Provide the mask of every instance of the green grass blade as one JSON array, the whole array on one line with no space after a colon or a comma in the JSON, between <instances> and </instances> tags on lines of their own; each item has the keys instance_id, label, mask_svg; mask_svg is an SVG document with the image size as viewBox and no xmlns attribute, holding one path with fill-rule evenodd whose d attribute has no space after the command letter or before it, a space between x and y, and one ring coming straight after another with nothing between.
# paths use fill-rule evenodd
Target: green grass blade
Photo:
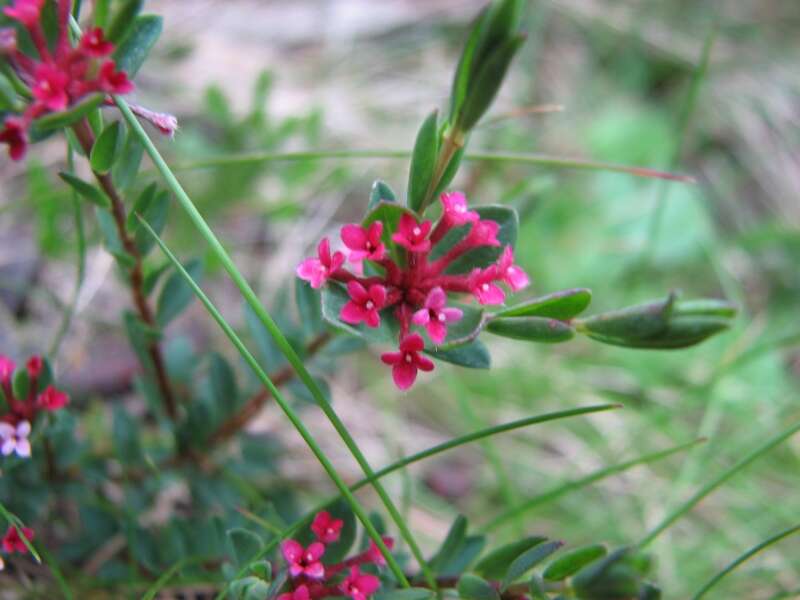
<instances>
[{"instance_id":1,"label":"green grass blade","mask_svg":"<svg viewBox=\"0 0 800 600\"><path fill-rule=\"evenodd\" d=\"M751 548L739 556L713 577L693 596L692 600L698 600L702 597L722 579L739 566L763 550L787 537L800 531L800 525L796 525L773 536Z\"/></svg>"},{"instance_id":2,"label":"green grass blade","mask_svg":"<svg viewBox=\"0 0 800 600\"><path fill-rule=\"evenodd\" d=\"M600 404L565 410L529 417L482 429L447 441L394 462L375 472L374 477L381 478L389 474L400 470L409 465L467 444L499 434L534 425L556 420L622 408L621 404ZM293 535L302 527L310 522L315 514L337 500L340 496L334 496L317 505L304 516L291 524L275 539L268 543L259 554L257 558L266 556L275 549L281 540ZM350 491L355 491L371 483L370 479L364 478L350 487ZM243 569L240 574L245 574Z\"/></svg>"},{"instance_id":3,"label":"green grass blade","mask_svg":"<svg viewBox=\"0 0 800 600\"><path fill-rule=\"evenodd\" d=\"M701 488L690 498L667 516L652 530L645 537L639 544L640 549L645 547L676 521L689 512L699 502L718 487L756 460L792 436L800 430L800 421L779 433L751 452L731 467L714 478Z\"/></svg>"},{"instance_id":4,"label":"green grass blade","mask_svg":"<svg viewBox=\"0 0 800 600\"><path fill-rule=\"evenodd\" d=\"M390 568L399 581L408 587L408 582L399 565L386 547L363 507L353 495L327 456L303 423L301 419L261 367L232 328L175 256L150 226L140 216L139 220L156 241L163 252L172 263L177 272L182 275L195 294L267 389L309 447L348 503L355 514L362 523L365 529L381 550Z\"/></svg>"},{"instance_id":5,"label":"green grass blade","mask_svg":"<svg viewBox=\"0 0 800 600\"><path fill-rule=\"evenodd\" d=\"M195 563L201 563L208 559L204 557L187 557L175 563L160 576L157 580L146 592L140 600L155 600L156 596L169 582L174 576L184 568Z\"/></svg>"},{"instance_id":6,"label":"green grass blade","mask_svg":"<svg viewBox=\"0 0 800 600\"><path fill-rule=\"evenodd\" d=\"M510 520L514 519L534 508L552 501L566 494L579 489L610 476L620 473L636 466L651 463L668 457L672 455L689 449L697 444L705 442L705 439L699 439L691 442L660 451L644 455L628 461L598 470L584 477L565 483L532 498L520 505L512 508L502 513L490 521L481 528L484 532L494 529Z\"/></svg>"},{"instance_id":7,"label":"green grass blade","mask_svg":"<svg viewBox=\"0 0 800 600\"><path fill-rule=\"evenodd\" d=\"M345 149L337 150L283 152L260 152L220 156L179 164L172 168L175 172L230 166L261 164L271 162L289 162L318 160L379 159L408 159L411 155L410 150L394 149ZM580 170L614 172L640 177L694 183L694 178L684 174L666 172L644 167L639 167L574 158L532 153L471 152L464 155L463 160L498 163L525 164L533 166Z\"/></svg>"},{"instance_id":8,"label":"green grass blade","mask_svg":"<svg viewBox=\"0 0 800 600\"><path fill-rule=\"evenodd\" d=\"M115 101L133 133L137 136L166 183L216 257L224 267L246 301L262 323L310 393L319 407L334 427L366 476L370 477L374 474L366 458L332 407L298 355L272 318L213 232L205 221L124 100L115 97ZM437 589L436 582L415 539L399 511L381 484L375 479L373 487L423 571L427 583L433 590ZM380 548L384 543L378 538L377 542Z\"/></svg>"}]
</instances>

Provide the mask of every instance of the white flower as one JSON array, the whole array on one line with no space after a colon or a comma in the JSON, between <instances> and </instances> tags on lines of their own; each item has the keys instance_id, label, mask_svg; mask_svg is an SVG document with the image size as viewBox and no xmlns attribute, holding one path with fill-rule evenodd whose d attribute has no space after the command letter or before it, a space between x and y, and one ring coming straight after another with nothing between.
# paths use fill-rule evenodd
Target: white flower
<instances>
[{"instance_id":1,"label":"white flower","mask_svg":"<svg viewBox=\"0 0 800 600\"><path fill-rule=\"evenodd\" d=\"M20 457L25 458L30 457L31 453L31 446L28 437L32 428L28 421L20 421L16 427L4 422L0 423L0 454L7 456L14 452Z\"/></svg>"}]
</instances>

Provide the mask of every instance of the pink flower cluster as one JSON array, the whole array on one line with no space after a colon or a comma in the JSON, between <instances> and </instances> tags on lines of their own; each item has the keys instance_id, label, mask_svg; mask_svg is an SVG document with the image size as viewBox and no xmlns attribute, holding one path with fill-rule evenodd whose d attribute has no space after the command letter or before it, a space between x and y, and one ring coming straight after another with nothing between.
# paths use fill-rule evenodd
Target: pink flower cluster
<instances>
[{"instance_id":1,"label":"pink flower cluster","mask_svg":"<svg viewBox=\"0 0 800 600\"><path fill-rule=\"evenodd\" d=\"M281 550L287 565L290 578L290 591L280 595L277 600L317 600L328 597L345 595L355 600L367 600L380 586L380 579L373 574L360 572L363 564L385 565L385 560L377 546L372 542L366 551L333 565L324 565L321 561L327 545L338 542L344 521L332 517L326 510L315 515L311 529L317 539L306 547L291 538L283 542ZM393 539L386 537L382 539L389 549L393 546Z\"/></svg>"},{"instance_id":2,"label":"pink flower cluster","mask_svg":"<svg viewBox=\"0 0 800 600\"><path fill-rule=\"evenodd\" d=\"M125 72L117 70L115 63L109 56L114 50L114 45L106 40L101 29L95 28L84 33L75 48L70 42L68 24L72 0L58 0L58 35L53 50L48 44L41 21L44 0L14 0L13 4L3 8L4 14L22 24L27 30L38 52L39 60L35 60L17 49L16 33L12 28L0 29L0 56L5 56L21 80L30 87L33 100L21 116L11 116L6 118L0 134L0 142L8 144L10 157L14 160L21 160L26 152L28 141L28 129L32 121L46 113L65 110L86 95L97 92L108 94L126 94L134 89Z\"/></svg>"},{"instance_id":3,"label":"pink flower cluster","mask_svg":"<svg viewBox=\"0 0 800 600\"><path fill-rule=\"evenodd\" d=\"M4 552L10 554L17 553L26 554L28 550L16 527L10 525L2 539L1 545ZM26 527L22 527L22 534L29 542L33 540L34 536L34 531ZM4 567L4 561L0 556L0 572Z\"/></svg>"},{"instance_id":4,"label":"pink flower cluster","mask_svg":"<svg viewBox=\"0 0 800 600\"><path fill-rule=\"evenodd\" d=\"M530 280L525 272L514 264L513 250L510 245L505 246L497 262L485 268L474 268L469 273L458 275L445 273L448 266L469 251L481 247L501 247L497 237L500 227L497 222L481 218L477 212L469 210L465 196L456 192L441 195L442 215L435 225L429 220L419 221L410 214L402 214L396 231L390 232L389 239L405 251L405 260L397 262L391 257L385 243L384 222L376 221L365 227L355 224L344 225L341 230L341 238L347 253L347 260L356 267L351 271L344 268L345 255L342 251L331 252L330 242L326 237L319 242L317 258L307 258L297 268L296 275L318 290L330 280L346 285L349 300L342 308L339 318L346 323L378 327L381 321L381 311L391 308L400 326L398 351L382 354L381 360L391 366L395 383L402 391L412 386L419 370L430 371L434 368L433 362L421 354L425 346L423 338L412 326L424 328L434 345L441 345L447 337L449 325L462 319L463 311L448 305L448 293L470 295L483 305L495 305L505 303L505 292L498 284L502 283L515 292L527 286ZM466 235L440 257L431 259L431 250L452 228L469 225ZM362 276L364 260L383 270L381 276Z\"/></svg>"},{"instance_id":5,"label":"pink flower cluster","mask_svg":"<svg viewBox=\"0 0 800 600\"><path fill-rule=\"evenodd\" d=\"M28 379L27 397L17 398L13 390L12 379L16 364L10 359L0 354L0 388L5 399L6 413L0 416L0 455L7 456L13 453L22 458L30 457L31 451L30 436L32 425L41 411L53 412L61 409L69 403L69 396L52 385L47 386L39 393L39 381L45 364L39 356L32 356L26 364Z\"/></svg>"}]
</instances>

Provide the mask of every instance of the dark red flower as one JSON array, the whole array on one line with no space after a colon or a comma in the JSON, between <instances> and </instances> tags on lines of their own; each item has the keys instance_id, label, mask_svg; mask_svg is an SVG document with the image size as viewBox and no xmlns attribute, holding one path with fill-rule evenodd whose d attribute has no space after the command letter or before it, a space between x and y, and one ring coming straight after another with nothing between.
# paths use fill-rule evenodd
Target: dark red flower
<instances>
[{"instance_id":1,"label":"dark red flower","mask_svg":"<svg viewBox=\"0 0 800 600\"><path fill-rule=\"evenodd\" d=\"M282 553L289 567L289 571L292 577L296 577L303 575L309 578L319 580L323 579L325 575L325 570L320 560L325 550L325 546L319 542L313 542L305 549L301 544L295 540L290 539L283 542L281 546Z\"/></svg>"},{"instance_id":2,"label":"dark red flower","mask_svg":"<svg viewBox=\"0 0 800 600\"><path fill-rule=\"evenodd\" d=\"M9 117L5 120L3 129L0 133L0 143L6 143L9 147L9 155L12 160L21 160L25 155L27 149L28 139L26 128L23 119L16 117Z\"/></svg>"},{"instance_id":3,"label":"dark red flower","mask_svg":"<svg viewBox=\"0 0 800 600\"><path fill-rule=\"evenodd\" d=\"M371 540L369 547L366 553L367 559L371 562L381 566L386 566L386 560L382 553L375 542ZM394 547L394 539L383 535L382 540L387 548L390 550Z\"/></svg>"},{"instance_id":4,"label":"dark red flower","mask_svg":"<svg viewBox=\"0 0 800 600\"><path fill-rule=\"evenodd\" d=\"M342 227L340 234L345 246L350 250L348 258L350 262L357 263L365 259L375 261L383 259L386 253L386 249L381 240L383 229L383 223L379 221L375 221L366 228L356 224L349 224Z\"/></svg>"},{"instance_id":5,"label":"dark red flower","mask_svg":"<svg viewBox=\"0 0 800 600\"><path fill-rule=\"evenodd\" d=\"M54 386L50 385L37 397L37 407L44 410L51 411L57 411L69 404L69 396L64 392L57 389Z\"/></svg>"},{"instance_id":6,"label":"dark red flower","mask_svg":"<svg viewBox=\"0 0 800 600\"><path fill-rule=\"evenodd\" d=\"M43 369L44 364L42 358L38 355L34 355L29 358L26 364L26 368L30 379L34 379L38 377L41 373Z\"/></svg>"},{"instance_id":7,"label":"dark red flower","mask_svg":"<svg viewBox=\"0 0 800 600\"><path fill-rule=\"evenodd\" d=\"M10 526L2 540L2 544L3 550L7 553L24 553L28 552L27 546L20 535L18 530L15 526ZM31 529L26 527L22 527L22 534L30 543L34 538L34 531Z\"/></svg>"},{"instance_id":8,"label":"dark red flower","mask_svg":"<svg viewBox=\"0 0 800 600\"><path fill-rule=\"evenodd\" d=\"M329 544L338 541L344 523L342 519L335 519L326 511L321 511L315 517L311 525L311 529L321 543Z\"/></svg>"},{"instance_id":9,"label":"dark red flower","mask_svg":"<svg viewBox=\"0 0 800 600\"><path fill-rule=\"evenodd\" d=\"M414 217L408 214L403 214L400 219L397 232L392 235L392 239L394 242L410 251L419 253L429 251L431 247L431 242L427 238L432 226L431 221L425 221L420 225Z\"/></svg>"},{"instance_id":10,"label":"dark red flower","mask_svg":"<svg viewBox=\"0 0 800 600\"><path fill-rule=\"evenodd\" d=\"M426 327L429 336L435 344L439 344L443 343L447 335L447 323L454 322L460 320L463 315L463 311L459 309L446 306L447 297L444 291L441 287L434 287L428 294L422 308L414 313L412 320L414 324Z\"/></svg>"},{"instance_id":11,"label":"dark red flower","mask_svg":"<svg viewBox=\"0 0 800 600\"><path fill-rule=\"evenodd\" d=\"M304 584L300 584L296 589L291 592L287 592L279 595L277 600L310 600L310 595L308 587Z\"/></svg>"},{"instance_id":12,"label":"dark red flower","mask_svg":"<svg viewBox=\"0 0 800 600\"><path fill-rule=\"evenodd\" d=\"M343 593L349 596L354 600L366 600L375 592L380 588L380 580L375 575L367 574L362 574L358 566L351 567L350 573L340 585L339 588Z\"/></svg>"},{"instance_id":13,"label":"dark red flower","mask_svg":"<svg viewBox=\"0 0 800 600\"><path fill-rule=\"evenodd\" d=\"M15 0L13 5L5 7L3 11L5 15L21 23L27 27L34 27L39 21L41 11L45 0Z\"/></svg>"},{"instance_id":14,"label":"dark red flower","mask_svg":"<svg viewBox=\"0 0 800 600\"><path fill-rule=\"evenodd\" d=\"M499 247L501 244L497 237L500 228L497 222L490 220L479 220L474 223L469 234L466 239L468 245L473 247L482 246L488 246Z\"/></svg>"},{"instance_id":15,"label":"dark red flower","mask_svg":"<svg viewBox=\"0 0 800 600\"><path fill-rule=\"evenodd\" d=\"M85 32L80 39L79 48L86 56L94 58L101 58L111 54L114 48L113 44L105 39L102 28L92 28Z\"/></svg>"},{"instance_id":16,"label":"dark red flower","mask_svg":"<svg viewBox=\"0 0 800 600\"><path fill-rule=\"evenodd\" d=\"M330 251L330 245L327 238L323 238L318 245L318 259L310 258L303 261L296 269L296 273L299 278L309 282L313 288L318 289L328 280L335 271L341 267L344 262L345 258L343 253L337 251L332 255Z\"/></svg>"},{"instance_id":17,"label":"dark red flower","mask_svg":"<svg viewBox=\"0 0 800 600\"><path fill-rule=\"evenodd\" d=\"M110 94L125 94L133 91L134 87L128 78L127 74L123 71L117 71L114 60L108 60L102 64L98 76L98 83L100 90Z\"/></svg>"},{"instance_id":18,"label":"dark red flower","mask_svg":"<svg viewBox=\"0 0 800 600\"><path fill-rule=\"evenodd\" d=\"M50 111L60 111L66 108L69 102L69 97L67 93L67 86L69 82L69 76L57 67L47 63L42 63L37 66L35 73L35 82L32 87L32 93L35 99L38 101Z\"/></svg>"},{"instance_id":19,"label":"dark red flower","mask_svg":"<svg viewBox=\"0 0 800 600\"><path fill-rule=\"evenodd\" d=\"M399 345L399 351L381 354L381 360L386 364L392 366L393 379L398 388L402 390L410 389L416 378L418 370L431 371L435 368L433 362L420 354L424 347L424 339L417 333L413 333L404 337Z\"/></svg>"},{"instance_id":20,"label":"dark red flower","mask_svg":"<svg viewBox=\"0 0 800 600\"><path fill-rule=\"evenodd\" d=\"M378 327L380 323L379 311L385 306L387 298L387 291L385 287L379 284L371 284L368 289L356 281L350 281L346 288L351 299L341 308L340 318L347 323L356 324L363 322L369 327Z\"/></svg>"}]
</instances>

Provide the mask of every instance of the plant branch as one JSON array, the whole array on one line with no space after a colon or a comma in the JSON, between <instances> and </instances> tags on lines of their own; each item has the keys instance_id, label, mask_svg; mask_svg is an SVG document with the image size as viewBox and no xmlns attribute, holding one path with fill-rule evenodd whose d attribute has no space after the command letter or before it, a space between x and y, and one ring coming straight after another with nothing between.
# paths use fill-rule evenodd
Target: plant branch
<instances>
[{"instance_id":1,"label":"plant branch","mask_svg":"<svg viewBox=\"0 0 800 600\"><path fill-rule=\"evenodd\" d=\"M118 235L126 253L132 257L134 263L129 272L129 281L134 304L140 318L146 325L155 328L156 322L144 291L143 280L142 257L134 239L126 229L126 210L121 197L114 184L110 175L93 171L94 177L111 201L111 214L115 223ZM150 342L147 348L153 367L157 384L162 397L167 414L174 422L177 417L177 408L174 394L169 381L161 349L157 342ZM73 127L74 132L85 153L89 156L95 141L91 128L86 120L82 120Z\"/></svg>"}]
</instances>

